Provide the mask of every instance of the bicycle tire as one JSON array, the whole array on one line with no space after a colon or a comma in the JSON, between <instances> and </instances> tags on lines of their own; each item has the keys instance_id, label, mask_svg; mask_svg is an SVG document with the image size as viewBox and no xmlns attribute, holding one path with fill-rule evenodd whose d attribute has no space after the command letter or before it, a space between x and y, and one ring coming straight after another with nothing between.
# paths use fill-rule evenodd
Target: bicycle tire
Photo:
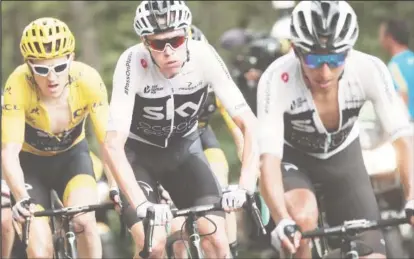
<instances>
[{"instance_id":1,"label":"bicycle tire","mask_svg":"<svg viewBox=\"0 0 414 259\"><path fill-rule=\"evenodd\" d=\"M58 222L57 218L53 216L54 217L50 217L50 224L52 235L53 248L54 252L54 257L58 259L64 259L66 258L65 247L64 238L61 234L62 228L62 221ZM51 209L55 209L58 204L56 203L56 199L58 199L56 194L52 189L50 192L50 199Z\"/></svg>"},{"instance_id":2,"label":"bicycle tire","mask_svg":"<svg viewBox=\"0 0 414 259\"><path fill-rule=\"evenodd\" d=\"M175 231L174 233L170 234L167 238L166 242L165 249L167 256L167 258L171 259L175 258L174 255L174 251L173 246L175 242L179 241L183 241L183 239L181 237L181 231ZM189 253L189 252L187 248L187 253Z\"/></svg>"}]
</instances>

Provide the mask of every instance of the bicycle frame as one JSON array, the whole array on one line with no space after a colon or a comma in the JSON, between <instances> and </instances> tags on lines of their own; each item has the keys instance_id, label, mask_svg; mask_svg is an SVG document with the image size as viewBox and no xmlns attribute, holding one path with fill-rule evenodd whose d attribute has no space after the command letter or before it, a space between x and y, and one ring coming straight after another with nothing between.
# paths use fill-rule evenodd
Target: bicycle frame
<instances>
[{"instance_id":1,"label":"bicycle frame","mask_svg":"<svg viewBox=\"0 0 414 259\"><path fill-rule=\"evenodd\" d=\"M311 238L329 236L335 236L340 237L342 242L339 251L340 252L339 257L342 258L353 259L357 259L361 256L365 256L372 253L372 249L363 243L356 242L353 238L356 234L364 232L370 230L379 229L391 226L396 226L402 224L408 224L409 222L408 217L401 218L395 218L384 220L371 221L363 219L347 221L342 225L326 228L322 228L307 232L302 233L302 238ZM329 258L338 258L338 256L334 256L339 249L336 249L329 253Z\"/></svg>"},{"instance_id":2,"label":"bicycle frame","mask_svg":"<svg viewBox=\"0 0 414 259\"><path fill-rule=\"evenodd\" d=\"M198 231L197 220L197 215L191 212L185 222L186 228L188 234L189 240L189 247L190 253L192 256L192 258L197 258L202 259L204 256L201 248L200 241L200 236Z\"/></svg>"},{"instance_id":3,"label":"bicycle frame","mask_svg":"<svg viewBox=\"0 0 414 259\"><path fill-rule=\"evenodd\" d=\"M102 209L106 210L110 209L114 209L114 203L109 203L105 204L90 205L75 207L69 207L35 212L34 215L36 217L43 217L47 216L52 218L52 224L54 240L55 257L60 258L69 258L73 259L78 257L76 246L76 236L73 225L72 220L73 216L79 213L84 213ZM28 217L24 225L23 229L23 245L27 247L28 241L31 217ZM61 219L60 225L64 232L63 236L61 232L57 227L57 218ZM51 206L55 207L54 205Z\"/></svg>"},{"instance_id":4,"label":"bicycle frame","mask_svg":"<svg viewBox=\"0 0 414 259\"><path fill-rule=\"evenodd\" d=\"M197 206L190 208L179 210L176 209L172 210L173 217L183 216L188 218L185 220L186 231L188 235L191 258L203 258L204 256L201 248L200 241L201 237L198 231L197 222L197 218L204 216L207 212L224 210L220 202L214 204L208 205ZM154 220L155 214L154 210L151 206L147 211L144 225L145 229L144 249L138 254L143 258L148 258L152 250L152 238L154 225ZM246 202L244 205L246 210L251 214L256 225L265 236L266 232L260 216L260 212L257 206L253 195L248 194ZM169 255L174 254L167 244L166 250Z\"/></svg>"}]
</instances>

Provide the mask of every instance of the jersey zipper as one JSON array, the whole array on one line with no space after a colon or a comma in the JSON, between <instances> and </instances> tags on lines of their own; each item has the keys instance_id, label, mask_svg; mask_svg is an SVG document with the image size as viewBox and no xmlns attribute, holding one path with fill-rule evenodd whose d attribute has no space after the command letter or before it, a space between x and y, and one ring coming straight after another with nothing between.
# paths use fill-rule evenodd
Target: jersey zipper
<instances>
[{"instance_id":1,"label":"jersey zipper","mask_svg":"<svg viewBox=\"0 0 414 259\"><path fill-rule=\"evenodd\" d=\"M326 138L324 150L324 153L327 153L332 140L331 138L331 134L330 133L326 133L327 138L326 136Z\"/></svg>"}]
</instances>

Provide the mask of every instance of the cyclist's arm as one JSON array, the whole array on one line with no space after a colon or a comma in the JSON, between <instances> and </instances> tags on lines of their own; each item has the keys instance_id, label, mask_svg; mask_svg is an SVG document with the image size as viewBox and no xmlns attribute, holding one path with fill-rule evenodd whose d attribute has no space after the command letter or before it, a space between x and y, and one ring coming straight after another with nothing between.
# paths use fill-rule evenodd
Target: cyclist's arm
<instances>
[{"instance_id":1,"label":"cyclist's arm","mask_svg":"<svg viewBox=\"0 0 414 259\"><path fill-rule=\"evenodd\" d=\"M255 190L259 165L259 156L257 142L257 120L253 113L249 107L240 91L233 81L223 61L211 45L209 45L204 56L203 57L208 60L202 61L208 66L205 71L205 75L208 75L207 81L211 83L215 93L220 101L231 117L234 122L242 132L244 140L243 145L244 150L243 151L241 174L239 182L240 187L252 192Z\"/></svg>"},{"instance_id":2,"label":"cyclist's arm","mask_svg":"<svg viewBox=\"0 0 414 259\"><path fill-rule=\"evenodd\" d=\"M108 102L107 91L104 83L100 75L96 70L92 69L92 70L88 72L88 76L86 84L89 93L88 95L90 99L89 108L89 112L95 135L100 146L100 157L103 162L104 171L108 181L109 187L117 187L116 182L106 162L103 158L103 145L106 133L106 128L108 120L109 107Z\"/></svg>"},{"instance_id":3,"label":"cyclist's arm","mask_svg":"<svg viewBox=\"0 0 414 259\"><path fill-rule=\"evenodd\" d=\"M408 86L407 81L406 81L402 72L397 63L393 62L388 66L388 67L393 79L394 85L397 91L399 92L405 103L408 107Z\"/></svg>"},{"instance_id":4,"label":"cyclist's arm","mask_svg":"<svg viewBox=\"0 0 414 259\"><path fill-rule=\"evenodd\" d=\"M107 133L104 144L104 154L113 175L121 190L125 195L131 205L135 208L147 199L138 184L131 166L127 159L124 147L128 137L130 129L135 99L135 92L132 88L137 86L138 82L135 74L139 68L135 67L131 61L131 57L128 58L130 52L126 51L121 56L118 62L114 73L112 94L109 109L109 119L107 127ZM129 76L128 80L125 75Z\"/></svg>"},{"instance_id":5,"label":"cyclist's arm","mask_svg":"<svg viewBox=\"0 0 414 259\"><path fill-rule=\"evenodd\" d=\"M218 107L221 114L232 136L236 146L239 159L242 160L243 152L243 144L244 140L243 135L241 131L237 125L234 122L231 117L226 110L222 105L220 101L216 98L217 107Z\"/></svg>"},{"instance_id":6,"label":"cyclist's arm","mask_svg":"<svg viewBox=\"0 0 414 259\"><path fill-rule=\"evenodd\" d=\"M2 167L3 177L6 181L13 195L17 201L29 195L25 187L23 171L20 164L19 155L24 141L25 119L25 94L24 90L19 88L25 84L16 76L12 74L6 83L6 89L10 89L4 93L4 103L2 103L2 118L1 116L2 124L2 149L1 153L2 159Z\"/></svg>"},{"instance_id":7,"label":"cyclist's arm","mask_svg":"<svg viewBox=\"0 0 414 259\"><path fill-rule=\"evenodd\" d=\"M409 200L414 198L413 144L413 133L410 127L408 113L394 89L392 78L384 63L378 59L373 59L374 64L373 69L375 73L367 73L371 75L366 79L370 83L366 90L365 90L369 99L373 102L377 115L379 118L384 129L389 135L397 154L397 164L400 175L401 181L404 187L405 197Z\"/></svg>"},{"instance_id":8,"label":"cyclist's arm","mask_svg":"<svg viewBox=\"0 0 414 259\"><path fill-rule=\"evenodd\" d=\"M261 194L270 211L273 220L277 223L282 219L291 218L287 210L284 198L284 191L281 168L281 161L283 156L284 134L284 115L287 95L278 90L283 89L283 84L278 77L272 75L272 73L268 68L259 81L257 92L257 111L259 123L259 142L261 157L261 175L259 182Z\"/></svg>"}]
</instances>

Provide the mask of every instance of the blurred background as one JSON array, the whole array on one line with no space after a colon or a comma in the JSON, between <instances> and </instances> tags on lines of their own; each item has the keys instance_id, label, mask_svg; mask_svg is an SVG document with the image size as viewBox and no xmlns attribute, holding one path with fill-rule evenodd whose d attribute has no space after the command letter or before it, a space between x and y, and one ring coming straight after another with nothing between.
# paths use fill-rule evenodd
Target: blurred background
<instances>
[{"instance_id":1,"label":"blurred background","mask_svg":"<svg viewBox=\"0 0 414 259\"><path fill-rule=\"evenodd\" d=\"M41 17L54 17L66 22L76 37L76 59L86 63L97 69L105 81L110 96L111 94L113 73L117 59L124 50L140 41L132 26L136 8L141 1L2 1L1 6L2 25L1 72L2 88L10 73L23 62L19 48L20 37L25 26L31 21ZM273 8L271 1L189 1L188 4L193 14L193 23L202 30L212 45L216 47L230 69L234 67L232 60L242 48L223 49L220 40L223 33L233 28L243 28L253 33L269 35L274 24L281 16L283 11ZM386 64L391 58L382 50L378 41L378 28L381 18L397 17L409 21L413 21L414 13L414 4L408 1L350 1L359 19L360 35L355 49L380 57ZM212 124L214 129L227 156L231 169L230 181L237 179L240 165L233 142L220 115L215 115ZM122 256L131 255L130 238L116 240L122 248ZM113 215L113 228L118 229L117 215ZM411 29L414 29L414 22L410 22ZM92 144L92 148L96 151L96 145Z\"/></svg>"}]
</instances>

